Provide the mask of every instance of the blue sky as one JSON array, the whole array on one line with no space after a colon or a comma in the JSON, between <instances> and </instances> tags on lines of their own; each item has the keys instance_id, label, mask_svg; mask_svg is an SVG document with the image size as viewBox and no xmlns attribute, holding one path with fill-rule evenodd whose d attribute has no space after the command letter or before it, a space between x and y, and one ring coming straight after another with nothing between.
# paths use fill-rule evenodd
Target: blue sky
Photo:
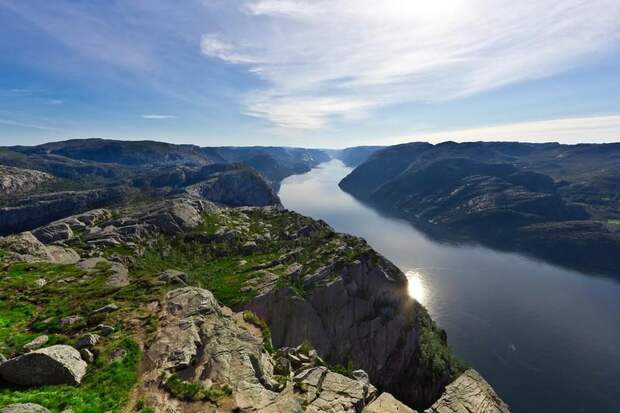
<instances>
[{"instance_id":1,"label":"blue sky","mask_svg":"<svg viewBox=\"0 0 620 413\"><path fill-rule=\"evenodd\" d=\"M0 145L29 144L72 138L150 139L204 145L282 145L316 147L342 147L363 144L390 144L414 140L505 140L579 142L620 141L620 2L616 0L519 0L442 0L426 1L404 0L186 0L180 3L166 0L20 1L0 0Z\"/></svg>"}]
</instances>

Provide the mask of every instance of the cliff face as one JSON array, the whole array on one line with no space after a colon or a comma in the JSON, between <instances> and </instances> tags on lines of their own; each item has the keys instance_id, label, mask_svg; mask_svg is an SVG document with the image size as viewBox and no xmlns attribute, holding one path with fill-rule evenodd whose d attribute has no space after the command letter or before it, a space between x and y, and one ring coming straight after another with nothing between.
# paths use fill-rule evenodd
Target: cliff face
<instances>
[{"instance_id":1,"label":"cliff face","mask_svg":"<svg viewBox=\"0 0 620 413\"><path fill-rule=\"evenodd\" d=\"M33 196L25 198L13 206L0 208L0 234L4 235L32 229L58 219L87 210L120 203L130 197L131 189L124 187L114 187L87 191L72 191Z\"/></svg>"}]
</instances>

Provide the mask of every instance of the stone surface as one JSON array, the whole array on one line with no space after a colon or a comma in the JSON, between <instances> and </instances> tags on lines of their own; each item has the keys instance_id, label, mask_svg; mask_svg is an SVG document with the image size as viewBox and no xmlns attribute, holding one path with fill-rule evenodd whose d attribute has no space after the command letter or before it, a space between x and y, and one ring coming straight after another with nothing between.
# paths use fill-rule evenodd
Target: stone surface
<instances>
[{"instance_id":1,"label":"stone surface","mask_svg":"<svg viewBox=\"0 0 620 413\"><path fill-rule=\"evenodd\" d=\"M86 363L82 360L78 351L72 347L65 345L56 345L49 347L40 349L18 357L8 360L0 365L0 376L6 381L10 383L27 386L35 386L59 384L78 385L81 381L86 372Z\"/></svg>"},{"instance_id":2,"label":"stone surface","mask_svg":"<svg viewBox=\"0 0 620 413\"><path fill-rule=\"evenodd\" d=\"M364 408L363 413L416 413L415 411L402 403L395 398L389 393L382 393L379 397L370 404Z\"/></svg>"},{"instance_id":3,"label":"stone surface","mask_svg":"<svg viewBox=\"0 0 620 413\"><path fill-rule=\"evenodd\" d=\"M365 381L352 379L330 371L324 367L312 367L300 370L294 380L290 379L286 385L275 380L274 372L275 360L264 348L260 335L254 335L235 314L220 307L210 292L199 288L188 287L171 291L166 295L160 320L160 329L154 342L147 350L145 356L146 371L140 392L154 409L163 411L184 410L181 401L175 399L161 389L160 378L174 372L187 380L200 383L205 386L218 385L229 385L233 394L225 403L232 411L255 412L359 412L376 394L376 389ZM305 357L308 363L319 359L292 348L279 350L280 357L288 359L296 354ZM215 407L201 406L199 411L215 411Z\"/></svg>"},{"instance_id":4,"label":"stone surface","mask_svg":"<svg viewBox=\"0 0 620 413\"><path fill-rule=\"evenodd\" d=\"M109 312L117 311L119 307L116 304L112 303L107 305L106 305L93 311L93 314L102 313L111 313Z\"/></svg>"},{"instance_id":5,"label":"stone surface","mask_svg":"<svg viewBox=\"0 0 620 413\"><path fill-rule=\"evenodd\" d=\"M59 222L61 223L53 223L36 229L32 231L33 235L43 243L47 244L59 241L64 241L72 239L74 236L73 230L71 228L67 223Z\"/></svg>"},{"instance_id":6,"label":"stone surface","mask_svg":"<svg viewBox=\"0 0 620 413\"><path fill-rule=\"evenodd\" d=\"M18 168L0 165L0 195L7 195L30 191L35 189L45 183L52 181L54 178L53 176L43 172L29 169Z\"/></svg>"},{"instance_id":7,"label":"stone surface","mask_svg":"<svg viewBox=\"0 0 620 413\"><path fill-rule=\"evenodd\" d=\"M46 246L40 241L30 232L24 232L19 234L11 235L4 237L0 237L0 248L8 252L11 261L44 261L62 264L71 264L77 262L80 257L74 250L57 246Z\"/></svg>"},{"instance_id":8,"label":"stone surface","mask_svg":"<svg viewBox=\"0 0 620 413\"><path fill-rule=\"evenodd\" d=\"M188 277L186 273L174 269L170 269L160 273L159 280L167 284L176 284L187 285L188 281Z\"/></svg>"},{"instance_id":9,"label":"stone surface","mask_svg":"<svg viewBox=\"0 0 620 413\"><path fill-rule=\"evenodd\" d=\"M23 348L26 351L31 351L39 348L46 344L49 340L49 338L47 335L43 335L34 339L30 342L24 345Z\"/></svg>"},{"instance_id":10,"label":"stone surface","mask_svg":"<svg viewBox=\"0 0 620 413\"><path fill-rule=\"evenodd\" d=\"M14 206L0 208L0 235L16 233L30 230L90 209L118 203L129 197L134 192L130 188L120 186L82 191L71 191L29 196L21 200Z\"/></svg>"},{"instance_id":11,"label":"stone surface","mask_svg":"<svg viewBox=\"0 0 620 413\"><path fill-rule=\"evenodd\" d=\"M129 277L129 272L126 266L120 263L108 260L101 257L94 257L79 262L77 267L88 272L105 271L109 273L109 275L106 281L106 287L117 288L128 286L130 282Z\"/></svg>"},{"instance_id":12,"label":"stone surface","mask_svg":"<svg viewBox=\"0 0 620 413\"><path fill-rule=\"evenodd\" d=\"M76 348L80 349L87 348L91 348L95 346L99 341L102 338L96 334L89 333L79 339L78 343L76 344Z\"/></svg>"},{"instance_id":13,"label":"stone surface","mask_svg":"<svg viewBox=\"0 0 620 413\"><path fill-rule=\"evenodd\" d=\"M424 413L510 413L509 408L497 395L488 383L473 369L468 369L452 383L447 386L441 398L428 409Z\"/></svg>"},{"instance_id":14,"label":"stone surface","mask_svg":"<svg viewBox=\"0 0 620 413\"><path fill-rule=\"evenodd\" d=\"M86 363L91 364L94 360L95 358L93 354L89 349L85 348L84 348L80 350L80 355L81 357Z\"/></svg>"},{"instance_id":15,"label":"stone surface","mask_svg":"<svg viewBox=\"0 0 620 413\"><path fill-rule=\"evenodd\" d=\"M363 255L361 259L342 268L334 275L335 270L329 266L317 269L316 273L305 276L303 280L305 294L301 296L288 287L278 289L276 284L241 307L252 311L269 324L275 347L295 346L307 339L329 363L346 365L350 361L352 365L367 372L371 382L381 388L392 393L400 400L408 404L428 406L440 396L443 387L451 381L447 373L421 386L416 378L421 368L417 356L420 320L431 320L425 310L407 295L407 282L403 273L382 257Z\"/></svg>"},{"instance_id":16,"label":"stone surface","mask_svg":"<svg viewBox=\"0 0 620 413\"><path fill-rule=\"evenodd\" d=\"M50 410L40 405L32 403L22 403L20 404L12 404L2 408L0 408L0 413L50 413Z\"/></svg>"}]
</instances>

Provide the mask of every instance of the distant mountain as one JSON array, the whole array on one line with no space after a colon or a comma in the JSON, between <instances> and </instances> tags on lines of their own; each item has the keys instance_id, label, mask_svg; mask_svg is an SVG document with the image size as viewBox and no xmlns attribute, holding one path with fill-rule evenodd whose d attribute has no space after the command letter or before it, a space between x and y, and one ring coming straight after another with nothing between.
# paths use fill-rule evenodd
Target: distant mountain
<instances>
[{"instance_id":1,"label":"distant mountain","mask_svg":"<svg viewBox=\"0 0 620 413\"><path fill-rule=\"evenodd\" d=\"M367 160L370 156L379 150L385 148L382 146L359 146L343 149L336 152L334 156L338 159L342 160L345 165L351 167L356 167Z\"/></svg>"},{"instance_id":2,"label":"distant mountain","mask_svg":"<svg viewBox=\"0 0 620 413\"><path fill-rule=\"evenodd\" d=\"M202 148L203 153L207 156L213 159L219 158L221 162L239 162L252 167L262 174L267 181L277 190L281 181L288 176L307 172L314 167L323 162L329 161L330 157L325 151L318 149L313 149L282 147L212 147Z\"/></svg>"},{"instance_id":3,"label":"distant mountain","mask_svg":"<svg viewBox=\"0 0 620 413\"><path fill-rule=\"evenodd\" d=\"M99 139L79 139L59 142L55 142L31 147L21 146L9 148L26 155L56 155L79 161L87 161L133 166L176 164L203 165L213 163L201 150L198 146L190 145L175 145L167 143L151 141L123 141Z\"/></svg>"},{"instance_id":4,"label":"distant mountain","mask_svg":"<svg viewBox=\"0 0 620 413\"><path fill-rule=\"evenodd\" d=\"M620 144L595 145L591 144L575 145L486 142L463 143L446 142L441 144L415 143L392 146L376 152L340 182L344 190L384 211L403 217L432 231L449 229L455 234L463 235L504 248L522 250L568 265L577 265L588 270L616 273L620 268L620 231L616 223L620 215Z\"/></svg>"}]
</instances>

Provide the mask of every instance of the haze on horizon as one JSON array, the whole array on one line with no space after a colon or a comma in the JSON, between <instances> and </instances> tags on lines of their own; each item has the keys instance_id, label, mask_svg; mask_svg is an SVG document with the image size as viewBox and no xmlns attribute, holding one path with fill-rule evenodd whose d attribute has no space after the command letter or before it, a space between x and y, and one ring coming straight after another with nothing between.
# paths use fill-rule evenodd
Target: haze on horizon
<instances>
[{"instance_id":1,"label":"haze on horizon","mask_svg":"<svg viewBox=\"0 0 620 413\"><path fill-rule=\"evenodd\" d=\"M524 0L517 3L506 0L447 0L425 1L387 0L379 3L368 0L189 0L181 4L162 0L95 2L54 1L50 2L0 0L0 145L33 144L73 138L146 139L203 145L277 145L334 148L372 144L391 144L410 141L479 140L559 141L563 143L620 141L620 3L616 0Z\"/></svg>"}]
</instances>

